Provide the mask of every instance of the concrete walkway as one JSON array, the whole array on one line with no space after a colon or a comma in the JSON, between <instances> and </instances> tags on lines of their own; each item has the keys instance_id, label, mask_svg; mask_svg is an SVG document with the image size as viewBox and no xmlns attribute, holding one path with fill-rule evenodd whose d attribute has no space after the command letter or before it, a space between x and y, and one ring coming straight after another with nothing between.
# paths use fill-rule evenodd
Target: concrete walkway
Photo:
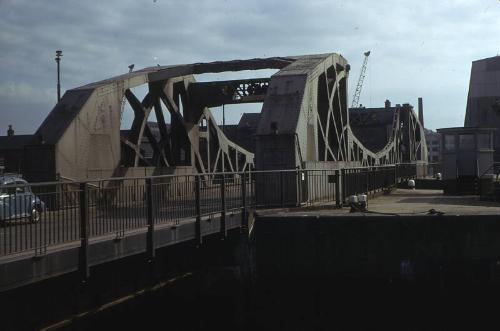
<instances>
[{"instance_id":1,"label":"concrete walkway","mask_svg":"<svg viewBox=\"0 0 500 331\"><path fill-rule=\"evenodd\" d=\"M258 211L257 214L274 215L280 214L307 215L358 215L363 214L367 216L384 214L395 215L409 215L413 214L418 215L435 214L443 213L447 215L500 215L500 203L484 201L480 201L478 196L453 196L443 195L442 190L421 190L397 189L386 195L379 195L368 199L368 212L364 213L350 213L350 207L345 207L341 209L336 209L334 204L330 203L322 206L313 206L301 208L284 209L262 210Z\"/></svg>"},{"instance_id":2,"label":"concrete walkway","mask_svg":"<svg viewBox=\"0 0 500 331\"><path fill-rule=\"evenodd\" d=\"M415 190L399 189L388 195L383 195L375 198L369 201L368 211L391 213L401 214L412 213L426 213L431 209L451 215L459 215L496 214L500 216L500 203L484 201L480 201L478 196L453 196L443 195L441 190Z\"/></svg>"}]
</instances>

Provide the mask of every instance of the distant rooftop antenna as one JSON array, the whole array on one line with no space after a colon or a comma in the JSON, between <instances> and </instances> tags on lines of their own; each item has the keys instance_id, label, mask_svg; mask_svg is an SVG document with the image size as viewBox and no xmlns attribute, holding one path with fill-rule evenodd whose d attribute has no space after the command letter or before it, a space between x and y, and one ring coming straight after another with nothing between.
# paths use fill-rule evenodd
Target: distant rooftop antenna
<instances>
[{"instance_id":1,"label":"distant rooftop antenna","mask_svg":"<svg viewBox=\"0 0 500 331\"><path fill-rule=\"evenodd\" d=\"M368 51L364 53L364 61L361 70L356 89L354 94L353 99L351 106L351 108L357 108L359 103L359 99L363 84L364 79L366 75L367 64L369 55L370 55L371 51Z\"/></svg>"},{"instance_id":2,"label":"distant rooftop antenna","mask_svg":"<svg viewBox=\"0 0 500 331\"><path fill-rule=\"evenodd\" d=\"M60 91L60 63L62 55L62 51L60 50L56 50L56 55L55 60L57 64L57 100L59 103L61 98Z\"/></svg>"},{"instance_id":3,"label":"distant rooftop antenna","mask_svg":"<svg viewBox=\"0 0 500 331\"><path fill-rule=\"evenodd\" d=\"M7 136L14 136L14 128L13 130L12 125L8 125Z\"/></svg>"},{"instance_id":4,"label":"distant rooftop antenna","mask_svg":"<svg viewBox=\"0 0 500 331\"><path fill-rule=\"evenodd\" d=\"M423 106L423 102L422 97L419 97L418 100L418 118L420 123L422 127L423 129L424 127L424 121Z\"/></svg>"}]
</instances>

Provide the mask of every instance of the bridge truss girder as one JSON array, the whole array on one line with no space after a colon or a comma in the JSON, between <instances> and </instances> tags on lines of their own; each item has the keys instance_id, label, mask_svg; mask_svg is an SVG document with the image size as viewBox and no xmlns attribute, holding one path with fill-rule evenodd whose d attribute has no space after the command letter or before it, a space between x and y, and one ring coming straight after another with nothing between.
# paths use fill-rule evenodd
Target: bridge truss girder
<instances>
[{"instance_id":1,"label":"bridge truss girder","mask_svg":"<svg viewBox=\"0 0 500 331\"><path fill-rule=\"evenodd\" d=\"M257 130L256 161L257 169L290 168L302 167L305 161L355 162L360 165L385 164L426 160L425 140L423 131L413 112L395 111L391 138L382 150L375 152L366 148L353 133L350 126L347 102L347 83L349 68L346 60L338 54L315 55L242 60L147 68L67 91L37 131L40 141L55 146L56 173L63 177L77 180L89 178L113 176L121 166L134 168L142 165L160 168L165 167L188 166L202 173L218 171L242 171L254 165L254 154L229 140L213 118L209 107L235 103L262 102L261 120ZM195 82L194 74L260 69L279 69L271 78L264 78L202 83ZM134 119L128 136L120 136L120 123L125 99L134 111ZM142 85L149 87L146 96L140 101L131 89ZM159 137L155 136L148 122L154 114L158 123ZM141 146L146 137L154 154L148 158Z\"/></svg>"},{"instance_id":2,"label":"bridge truss girder","mask_svg":"<svg viewBox=\"0 0 500 331\"><path fill-rule=\"evenodd\" d=\"M293 168L302 167L307 162L346 162L358 165L379 165L406 162L427 161L427 154L424 131L412 109L398 108L394 112L391 134L384 148L378 151L373 151L365 147L353 132L350 125L347 98L347 81L350 67L342 56L335 54L327 54L301 57L272 77L269 88L270 92L265 99L262 112L262 118L257 134L257 169Z\"/></svg>"}]
</instances>

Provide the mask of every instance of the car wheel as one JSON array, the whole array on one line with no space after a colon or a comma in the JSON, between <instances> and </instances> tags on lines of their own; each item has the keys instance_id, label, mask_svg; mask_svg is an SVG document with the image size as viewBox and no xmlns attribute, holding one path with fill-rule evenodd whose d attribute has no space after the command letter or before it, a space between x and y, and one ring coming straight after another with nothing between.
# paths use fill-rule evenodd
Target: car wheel
<instances>
[{"instance_id":1,"label":"car wheel","mask_svg":"<svg viewBox=\"0 0 500 331\"><path fill-rule=\"evenodd\" d=\"M36 223L40 221L41 217L41 210L40 206L36 205L32 207L30 216L30 220L31 222Z\"/></svg>"}]
</instances>

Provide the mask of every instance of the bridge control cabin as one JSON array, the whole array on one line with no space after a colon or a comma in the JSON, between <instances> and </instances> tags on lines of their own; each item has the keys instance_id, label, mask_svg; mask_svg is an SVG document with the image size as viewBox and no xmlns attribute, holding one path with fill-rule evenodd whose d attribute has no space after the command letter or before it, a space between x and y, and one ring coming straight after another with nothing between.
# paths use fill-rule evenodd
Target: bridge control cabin
<instances>
[{"instance_id":1,"label":"bridge control cabin","mask_svg":"<svg viewBox=\"0 0 500 331\"><path fill-rule=\"evenodd\" d=\"M478 191L480 184L485 189L487 183L491 181L493 174L492 168L494 157L494 150L493 145L495 128L461 127L443 128L437 130L441 135L443 149L442 150L442 165L444 185L444 192L447 194L471 194Z\"/></svg>"}]
</instances>

